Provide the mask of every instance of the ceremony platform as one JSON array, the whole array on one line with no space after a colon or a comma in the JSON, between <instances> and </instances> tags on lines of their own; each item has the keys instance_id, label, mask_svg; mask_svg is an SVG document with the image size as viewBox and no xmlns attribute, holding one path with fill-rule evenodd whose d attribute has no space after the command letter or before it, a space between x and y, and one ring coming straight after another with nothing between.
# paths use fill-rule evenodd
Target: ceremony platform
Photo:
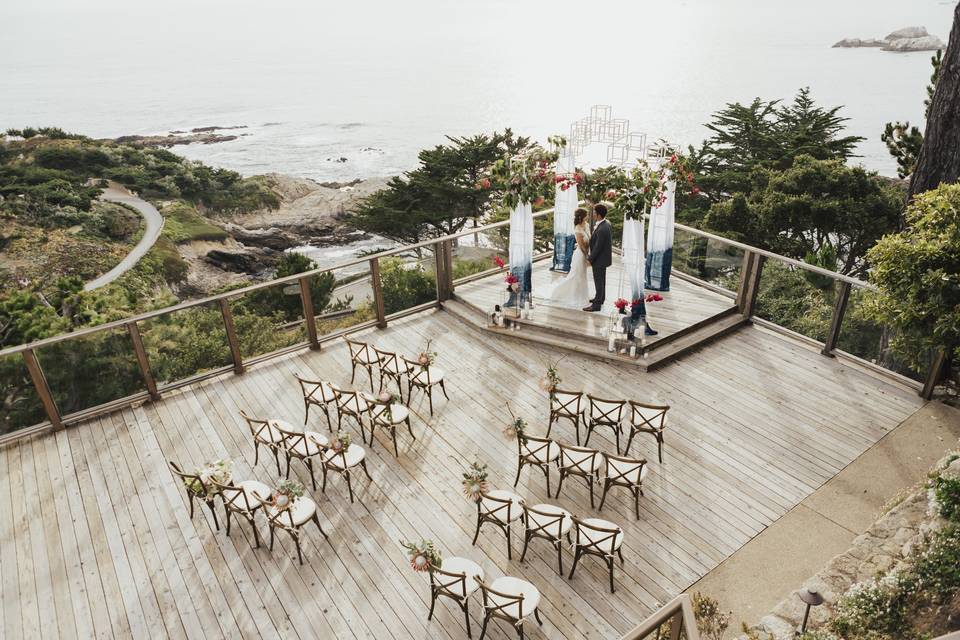
<instances>
[{"instance_id":1,"label":"ceremony platform","mask_svg":"<svg viewBox=\"0 0 960 640\"><path fill-rule=\"evenodd\" d=\"M428 577L412 571L400 540L432 539L445 556L462 556L478 562L489 580L506 574L528 580L540 590L541 628L530 618L524 626L530 638L618 638L675 595L682 592L837 473L924 404L916 391L777 333L749 324L653 372L478 331L445 310L434 308L352 334L384 349L415 355L430 339L451 400L434 395L435 415L430 417L424 396L414 394L412 423L415 441L401 431L399 458L382 432L366 455L373 482L358 474L353 481L357 502L350 504L342 478L332 477L325 492L311 490L306 468L294 462L292 473L316 501L328 543L314 527L304 530L304 564L300 566L288 536L280 535L273 551L253 548L250 525L236 518L229 538L202 507L191 520L182 484L167 468L168 459L189 470L212 458L232 457L236 480L255 479L274 487L279 480L273 459L262 450L256 466L248 430L238 411L303 424L303 401L293 373L350 386L350 359L345 343L335 340L250 365L243 375L224 374L163 393L161 398L14 441L0 449L0 637L238 637L422 639L465 639L464 615L450 600L440 600L430 622ZM477 509L461 492L460 475L475 458L489 466L491 489L511 489L517 468L517 443L503 434L511 410L529 421L531 435L545 434L549 398L538 386L547 360L561 357L563 384L607 397L670 404L662 465L652 437L636 439L630 452L651 461L637 521L628 492L612 490L602 510L591 509L586 487L575 478L565 483L560 498L548 497L541 472L526 468L515 491L532 504L550 502L583 517L601 517L623 527L625 564L615 567L616 594L609 593L606 568L593 557L582 560L573 580L557 574L555 553L544 541L534 541L520 563L521 526L515 522L512 561L502 532L486 527L471 547ZM699 309L690 284L677 281L675 292L650 314L656 327L666 332L724 303L710 294ZM474 639L479 636L481 603L477 593L469 605ZM502 623L491 622L486 638L515 638L517 634ZM597 432L589 444L609 453L615 448L609 432ZM573 426L563 421L554 426L551 438L572 443ZM456 290L466 300L495 286L482 281ZM313 411L309 428L327 431L322 412ZM355 387L368 384L359 371Z\"/></svg>"}]
</instances>

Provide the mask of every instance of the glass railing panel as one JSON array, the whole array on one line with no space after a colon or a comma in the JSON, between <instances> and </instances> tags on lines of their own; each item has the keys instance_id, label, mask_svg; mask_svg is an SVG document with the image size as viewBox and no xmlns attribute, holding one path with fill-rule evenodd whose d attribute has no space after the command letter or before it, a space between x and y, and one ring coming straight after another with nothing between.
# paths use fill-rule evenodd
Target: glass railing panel
<instances>
[{"instance_id":1,"label":"glass railing panel","mask_svg":"<svg viewBox=\"0 0 960 640\"><path fill-rule=\"evenodd\" d=\"M0 357L0 387L3 391L0 404L0 435L42 422L47 419L21 353L8 356Z\"/></svg>"},{"instance_id":2,"label":"glass railing panel","mask_svg":"<svg viewBox=\"0 0 960 640\"><path fill-rule=\"evenodd\" d=\"M244 361L291 346L307 342L302 299L299 280L287 283L272 285L231 298L229 303L240 351ZM315 307L323 308L332 285L326 286L325 280L311 279L311 295Z\"/></svg>"},{"instance_id":3,"label":"glass railing panel","mask_svg":"<svg viewBox=\"0 0 960 640\"><path fill-rule=\"evenodd\" d=\"M754 315L819 342L824 342L829 330L837 288L834 279L791 266L772 259L767 259L763 266Z\"/></svg>"},{"instance_id":4,"label":"glass railing panel","mask_svg":"<svg viewBox=\"0 0 960 640\"><path fill-rule=\"evenodd\" d=\"M733 292L737 292L743 262L744 250L711 238L706 238L685 230L675 229L672 253L672 265L673 269Z\"/></svg>"},{"instance_id":5,"label":"glass railing panel","mask_svg":"<svg viewBox=\"0 0 960 640\"><path fill-rule=\"evenodd\" d=\"M405 258L399 256L379 259L380 285L384 303L385 312L387 316L430 302L435 302L437 298L435 253L429 247L424 249L421 256Z\"/></svg>"},{"instance_id":6,"label":"glass railing panel","mask_svg":"<svg viewBox=\"0 0 960 640\"><path fill-rule=\"evenodd\" d=\"M912 358L906 358L897 352L898 333L894 328L879 324L871 318L869 311L871 298L874 294L867 289L853 288L850 293L837 344L838 349L887 369L919 381L924 381L932 354L918 354L917 362L911 362Z\"/></svg>"},{"instance_id":7,"label":"glass railing panel","mask_svg":"<svg viewBox=\"0 0 960 640\"><path fill-rule=\"evenodd\" d=\"M232 360L221 310L216 302L166 314L138 322L138 324L153 376L160 388L175 382L215 369L230 365Z\"/></svg>"},{"instance_id":8,"label":"glass railing panel","mask_svg":"<svg viewBox=\"0 0 960 640\"><path fill-rule=\"evenodd\" d=\"M328 292L321 309L320 301L314 299L315 310L319 313L316 318L318 336L329 335L375 319L376 315L371 271L369 262L364 262L357 265L318 276L323 279L323 289Z\"/></svg>"},{"instance_id":9,"label":"glass railing panel","mask_svg":"<svg viewBox=\"0 0 960 640\"><path fill-rule=\"evenodd\" d=\"M130 336L125 329L110 329L67 340L36 349L37 358L45 374L54 400L62 416L116 400L145 390L145 386Z\"/></svg>"}]
</instances>

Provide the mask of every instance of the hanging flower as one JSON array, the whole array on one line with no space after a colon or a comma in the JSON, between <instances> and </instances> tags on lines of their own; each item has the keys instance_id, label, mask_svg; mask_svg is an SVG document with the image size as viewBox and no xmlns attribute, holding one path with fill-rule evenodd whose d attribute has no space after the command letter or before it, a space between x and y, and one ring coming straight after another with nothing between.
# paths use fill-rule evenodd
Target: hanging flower
<instances>
[{"instance_id":1,"label":"hanging flower","mask_svg":"<svg viewBox=\"0 0 960 640\"><path fill-rule=\"evenodd\" d=\"M482 464L478 461L473 461L467 471L462 474L462 485L465 496L478 503L481 496L488 490L488 485L487 481L488 473L486 464Z\"/></svg>"},{"instance_id":2,"label":"hanging flower","mask_svg":"<svg viewBox=\"0 0 960 640\"><path fill-rule=\"evenodd\" d=\"M401 545L406 549L413 570L419 572L427 571L431 567L439 567L442 562L442 556L431 540L423 540L418 543L401 541Z\"/></svg>"},{"instance_id":3,"label":"hanging flower","mask_svg":"<svg viewBox=\"0 0 960 640\"><path fill-rule=\"evenodd\" d=\"M623 298L619 298L614 302L614 306L622 313L629 304L627 300Z\"/></svg>"}]
</instances>

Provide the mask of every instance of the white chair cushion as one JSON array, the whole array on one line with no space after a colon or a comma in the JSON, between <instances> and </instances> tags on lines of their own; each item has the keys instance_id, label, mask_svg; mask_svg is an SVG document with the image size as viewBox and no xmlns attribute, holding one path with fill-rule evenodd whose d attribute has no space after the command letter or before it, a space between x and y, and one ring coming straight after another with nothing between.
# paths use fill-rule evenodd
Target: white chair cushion
<instances>
[{"instance_id":1,"label":"white chair cushion","mask_svg":"<svg viewBox=\"0 0 960 640\"><path fill-rule=\"evenodd\" d=\"M532 584L522 579L506 576L495 579L490 586L493 590L512 595L524 595L522 605L516 601L500 610L505 614L515 619L522 619L532 615L539 605L540 595L538 589ZM495 605L502 605L512 600L490 593L490 602Z\"/></svg>"},{"instance_id":2,"label":"white chair cushion","mask_svg":"<svg viewBox=\"0 0 960 640\"><path fill-rule=\"evenodd\" d=\"M529 443L522 445L523 449L524 455L533 459L540 463L544 463L551 462L557 459L560 453L559 447L554 441L547 444L540 442L528 442Z\"/></svg>"},{"instance_id":3,"label":"white chair cushion","mask_svg":"<svg viewBox=\"0 0 960 640\"><path fill-rule=\"evenodd\" d=\"M361 463L365 457L365 451L363 447L352 443L348 448L343 457L332 449L328 449L324 454L324 460L328 465L337 469L351 468ZM342 465L345 457L346 461L346 466Z\"/></svg>"},{"instance_id":4,"label":"white chair cushion","mask_svg":"<svg viewBox=\"0 0 960 640\"><path fill-rule=\"evenodd\" d=\"M305 431L306 439L297 439L294 445L291 449L295 454L305 457L316 455L320 453L322 447L328 446L329 442L328 438L324 435L318 432L312 431Z\"/></svg>"},{"instance_id":5,"label":"white chair cushion","mask_svg":"<svg viewBox=\"0 0 960 640\"><path fill-rule=\"evenodd\" d=\"M531 523L531 528L546 527L541 532L553 535L559 538L566 534L571 528L573 523L570 512L558 506L544 503L536 505L532 508L543 512L547 512L554 515L542 515L528 510L528 516ZM556 520L556 516L564 516L558 523Z\"/></svg>"},{"instance_id":6,"label":"white chair cushion","mask_svg":"<svg viewBox=\"0 0 960 640\"><path fill-rule=\"evenodd\" d=\"M269 499L272 493L270 488L265 484L259 481L253 480L247 480L235 484L235 487L224 489L222 492L225 502L229 502L233 508L243 510L249 505L250 510L255 510L261 506L261 502L257 498L255 494L259 494L260 498L265 499ZM239 494L242 492L246 494L246 502Z\"/></svg>"},{"instance_id":7,"label":"white chair cushion","mask_svg":"<svg viewBox=\"0 0 960 640\"><path fill-rule=\"evenodd\" d=\"M583 520L584 524L607 529L617 529L618 533L614 535L606 532L597 531L584 527L578 527L581 544L588 544L594 542L605 541L598 544L594 549L608 553L612 553L619 549L623 541L623 531L619 526L612 522L597 518L590 518Z\"/></svg>"},{"instance_id":8,"label":"white chair cushion","mask_svg":"<svg viewBox=\"0 0 960 640\"><path fill-rule=\"evenodd\" d=\"M489 515L500 522L507 523L518 520L522 515L522 506L523 500L518 494L503 490L494 490L488 492L481 500L482 513ZM503 500L511 500L511 504L509 510L509 520L508 517L508 509L506 504L492 500L488 500L487 496ZM496 511L493 513L488 513L491 511Z\"/></svg>"},{"instance_id":9,"label":"white chair cushion","mask_svg":"<svg viewBox=\"0 0 960 640\"><path fill-rule=\"evenodd\" d=\"M561 467L574 468L579 471L595 471L601 468L603 456L599 454L595 455L591 453L585 452L565 450L560 458L560 463ZM592 460L588 463L584 461L591 457L593 456Z\"/></svg>"},{"instance_id":10,"label":"white chair cushion","mask_svg":"<svg viewBox=\"0 0 960 640\"><path fill-rule=\"evenodd\" d=\"M300 526L311 520L316 511L316 503L310 498L304 496L295 499L291 507L284 513L280 516L279 521L283 524L290 526ZM278 510L275 506L268 507L267 513L271 517L275 516Z\"/></svg>"},{"instance_id":11,"label":"white chair cushion","mask_svg":"<svg viewBox=\"0 0 960 640\"><path fill-rule=\"evenodd\" d=\"M440 568L444 571L451 573L462 573L467 574L463 582L458 581L445 589L462 598L466 597L476 591L479 586L475 578L483 579L484 575L483 571L478 564L468 559L459 557L448 557L443 560ZM447 584L456 579L446 576L436 575L433 580L442 584Z\"/></svg>"},{"instance_id":12,"label":"white chair cushion","mask_svg":"<svg viewBox=\"0 0 960 640\"><path fill-rule=\"evenodd\" d=\"M432 366L429 370L429 377L427 371L421 368L417 368L413 375L413 380L414 384L419 384L423 385L428 384L428 378L430 385L437 384L443 381L444 377L444 373L442 370Z\"/></svg>"},{"instance_id":13,"label":"white chair cushion","mask_svg":"<svg viewBox=\"0 0 960 640\"><path fill-rule=\"evenodd\" d=\"M610 477L614 478L635 484L642 482L648 474L649 470L649 465L645 464L641 467L640 463L626 462L612 459L608 459Z\"/></svg>"}]
</instances>

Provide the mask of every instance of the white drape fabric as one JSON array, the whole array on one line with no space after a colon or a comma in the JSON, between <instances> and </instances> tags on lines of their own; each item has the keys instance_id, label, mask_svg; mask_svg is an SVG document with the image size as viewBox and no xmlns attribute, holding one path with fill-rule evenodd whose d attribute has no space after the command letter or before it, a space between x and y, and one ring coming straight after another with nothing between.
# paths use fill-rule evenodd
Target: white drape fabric
<instances>
[{"instance_id":1,"label":"white drape fabric","mask_svg":"<svg viewBox=\"0 0 960 640\"><path fill-rule=\"evenodd\" d=\"M628 219L624 221L622 246L623 250L623 271L629 282L631 293L630 300L643 299L644 295L645 262L644 247L644 220L640 219Z\"/></svg>"},{"instance_id":2,"label":"white drape fabric","mask_svg":"<svg viewBox=\"0 0 960 640\"><path fill-rule=\"evenodd\" d=\"M532 265L534 234L534 230L532 206L529 202L519 203L511 212L510 219L509 248L509 263L510 271L519 279L521 304L529 297L532 287Z\"/></svg>"},{"instance_id":3,"label":"white drape fabric","mask_svg":"<svg viewBox=\"0 0 960 640\"><path fill-rule=\"evenodd\" d=\"M667 185L667 193L665 201L661 206L652 208L650 215L650 224L647 237L647 252L664 251L673 247L674 237L675 211L675 197L676 185L675 181L669 181Z\"/></svg>"}]
</instances>

